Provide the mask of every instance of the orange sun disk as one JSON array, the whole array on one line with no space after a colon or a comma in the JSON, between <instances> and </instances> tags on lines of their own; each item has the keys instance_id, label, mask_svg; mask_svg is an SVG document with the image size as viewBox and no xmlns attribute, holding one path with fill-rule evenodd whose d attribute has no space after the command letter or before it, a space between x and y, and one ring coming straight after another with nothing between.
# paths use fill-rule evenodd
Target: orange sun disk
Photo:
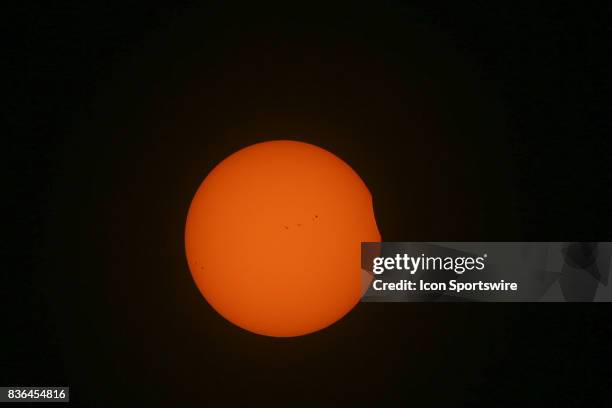
<instances>
[{"instance_id":1,"label":"orange sun disk","mask_svg":"<svg viewBox=\"0 0 612 408\"><path fill-rule=\"evenodd\" d=\"M281 337L304 335L325 328L340 319L354 307L361 297L360 243L381 241L374 216L371 194L364 183L351 167L330 152L310 144L292 141L270 141L249 146L229 156L214 168L203 181L192 200L186 221L185 238L186 255L192 275L201 293L214 309L237 326L258 334Z\"/></svg>"}]
</instances>

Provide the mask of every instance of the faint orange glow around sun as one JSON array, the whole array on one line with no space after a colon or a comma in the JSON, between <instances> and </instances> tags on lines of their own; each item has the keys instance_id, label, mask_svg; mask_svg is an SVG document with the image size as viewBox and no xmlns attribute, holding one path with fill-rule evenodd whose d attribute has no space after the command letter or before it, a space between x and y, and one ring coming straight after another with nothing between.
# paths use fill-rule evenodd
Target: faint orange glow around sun
<instances>
[{"instance_id":1,"label":"faint orange glow around sun","mask_svg":"<svg viewBox=\"0 0 612 408\"><path fill-rule=\"evenodd\" d=\"M258 334L281 337L298 336L321 330L339 320L357 304L361 296L360 242L380 242L380 235L375 221L371 195L363 181L349 165L328 151L310 144L292 141L270 141L249 146L229 156L215 167L202 182L191 203L186 221L185 238L186 255L191 273L202 295L216 311L235 325Z\"/></svg>"}]
</instances>

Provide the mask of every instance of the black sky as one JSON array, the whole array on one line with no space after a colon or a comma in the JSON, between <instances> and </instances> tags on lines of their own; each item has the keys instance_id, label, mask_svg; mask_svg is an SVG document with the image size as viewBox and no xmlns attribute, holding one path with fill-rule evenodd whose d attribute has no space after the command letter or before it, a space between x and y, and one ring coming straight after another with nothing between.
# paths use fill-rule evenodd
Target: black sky
<instances>
[{"instance_id":1,"label":"black sky","mask_svg":"<svg viewBox=\"0 0 612 408\"><path fill-rule=\"evenodd\" d=\"M270 339L249 334L225 322L204 301L191 281L182 250L182 229L189 200L201 180L217 162L242 146L270 138L295 138L323 146L348 161L365 180L373 194L377 218L385 241L477 240L610 241L610 112L609 10L581 5L543 6L510 2L460 2L450 6L410 6L397 2L271 5L267 4L122 2L26 2L10 6L4 14L5 116L5 225L1 295L5 319L2 333L1 385L70 385L75 406L139 405L144 402L152 406L267 402L273 405L336 405L357 401L384 404L524 406L530 404L572 406L609 400L609 307L605 305L362 304L338 324L320 333L292 340Z\"/></svg>"}]
</instances>

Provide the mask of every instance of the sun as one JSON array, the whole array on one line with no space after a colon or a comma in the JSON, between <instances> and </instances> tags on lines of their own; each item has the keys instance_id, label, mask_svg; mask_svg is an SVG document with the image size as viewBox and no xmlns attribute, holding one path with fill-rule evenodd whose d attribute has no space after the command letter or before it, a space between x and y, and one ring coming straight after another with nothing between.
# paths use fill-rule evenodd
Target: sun
<instances>
[{"instance_id":1,"label":"sun","mask_svg":"<svg viewBox=\"0 0 612 408\"><path fill-rule=\"evenodd\" d=\"M215 310L235 325L258 334L280 337L299 336L320 330L339 320L357 304L361 296L360 242L380 242L380 236L375 220L371 194L362 180L350 166L333 154L319 147L302 142L279 140L255 144L235 152L217 165L205 178L192 200L187 217L185 231L185 248L190 271L202 295Z\"/></svg>"}]
</instances>

